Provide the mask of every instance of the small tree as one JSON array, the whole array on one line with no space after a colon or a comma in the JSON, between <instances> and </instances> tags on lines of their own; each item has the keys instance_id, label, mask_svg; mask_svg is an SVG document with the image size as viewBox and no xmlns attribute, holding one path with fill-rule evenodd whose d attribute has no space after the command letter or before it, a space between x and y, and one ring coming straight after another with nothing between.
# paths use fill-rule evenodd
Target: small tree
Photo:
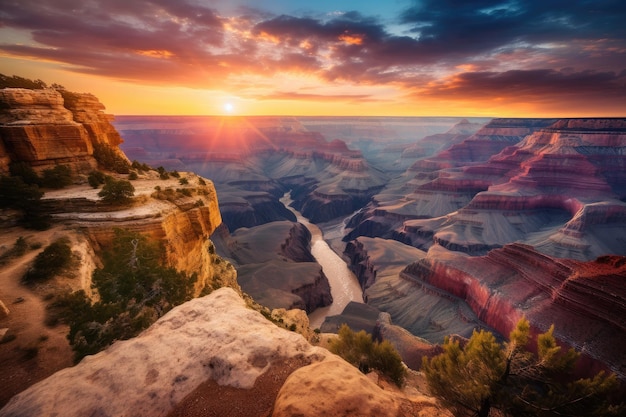
<instances>
[{"instance_id":1,"label":"small tree","mask_svg":"<svg viewBox=\"0 0 626 417\"><path fill-rule=\"evenodd\" d=\"M350 363L357 367L364 373L366 373L373 369L377 370L388 377L400 387L403 382L406 374L406 370L398 353L395 349L388 341L376 342L372 339L371 335L362 330L357 333L353 331L344 323L339 330L337 339L332 340L330 346L330 351L340 356Z\"/></svg>"},{"instance_id":2,"label":"small tree","mask_svg":"<svg viewBox=\"0 0 626 417\"><path fill-rule=\"evenodd\" d=\"M112 177L107 177L104 185L102 189L98 194L104 202L115 204L123 204L129 202L134 194L135 189L129 181L125 180L117 180Z\"/></svg>"},{"instance_id":3,"label":"small tree","mask_svg":"<svg viewBox=\"0 0 626 417\"><path fill-rule=\"evenodd\" d=\"M89 185L93 188L97 188L102 184L104 184L107 176L102 172L100 171L94 170L89 173L88 177L88 181Z\"/></svg>"},{"instance_id":4,"label":"small tree","mask_svg":"<svg viewBox=\"0 0 626 417\"><path fill-rule=\"evenodd\" d=\"M553 337L553 326L545 333L538 335L536 354L529 351L527 347L530 336L530 324L523 317L512 332L507 343L500 345L492 334L486 331L474 332L465 347L461 347L460 343L447 338L443 346L445 352L431 359L424 358L422 368L432 393L436 396L458 416L471 416L488 417L492 408L497 409L505 416L566 416L620 415L624 410L622 405L611 405L608 400L608 394L619 386L615 375L606 375L602 372L590 379L579 379L571 383L571 372L579 355L572 349L563 353Z\"/></svg>"},{"instance_id":5,"label":"small tree","mask_svg":"<svg viewBox=\"0 0 626 417\"><path fill-rule=\"evenodd\" d=\"M58 274L70 265L72 253L69 241L65 237L54 242L47 247L40 253L36 257L32 267L27 272L23 278L24 282L29 283L46 280Z\"/></svg>"}]
</instances>

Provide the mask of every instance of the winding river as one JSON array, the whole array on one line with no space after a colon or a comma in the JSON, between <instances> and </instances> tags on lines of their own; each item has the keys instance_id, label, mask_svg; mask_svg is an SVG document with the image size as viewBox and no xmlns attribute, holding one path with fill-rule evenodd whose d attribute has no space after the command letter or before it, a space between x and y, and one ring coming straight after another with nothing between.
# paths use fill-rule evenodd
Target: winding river
<instances>
[{"instance_id":1,"label":"winding river","mask_svg":"<svg viewBox=\"0 0 626 417\"><path fill-rule=\"evenodd\" d=\"M319 328L327 316L340 314L350 301L363 302L362 291L356 277L350 270L344 261L327 243L324 239L324 235L318 226L311 223L296 210L289 205L292 201L290 197L290 193L286 193L280 200L287 208L295 214L298 222L306 226L312 235L311 242L311 253L318 263L322 266L324 273L327 277L330 284L333 303L329 306L322 308L318 308L309 315L310 325L311 328ZM344 225L340 224L336 228L340 228Z\"/></svg>"}]
</instances>

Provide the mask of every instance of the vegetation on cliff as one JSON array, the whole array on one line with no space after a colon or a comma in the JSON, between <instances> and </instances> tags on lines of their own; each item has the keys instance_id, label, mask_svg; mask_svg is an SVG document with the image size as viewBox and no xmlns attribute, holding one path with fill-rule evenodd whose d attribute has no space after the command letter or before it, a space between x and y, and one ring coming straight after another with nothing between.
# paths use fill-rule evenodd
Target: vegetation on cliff
<instances>
[{"instance_id":1,"label":"vegetation on cliff","mask_svg":"<svg viewBox=\"0 0 626 417\"><path fill-rule=\"evenodd\" d=\"M97 353L117 340L128 339L135 336L172 308L192 298L196 274L189 276L170 267L163 266L163 248L158 242L140 234L116 229L113 245L102 254L103 267L95 270L92 275L93 285L99 296L99 300L92 304L83 290L69 294L56 301L51 314L70 325L68 338L75 352L75 360L79 360L84 356Z\"/></svg>"},{"instance_id":2,"label":"vegetation on cliff","mask_svg":"<svg viewBox=\"0 0 626 417\"><path fill-rule=\"evenodd\" d=\"M623 415L624 407L610 404L609 395L619 387L615 376L601 372L592 378L573 380L571 373L579 356L573 349L562 353L553 336L553 326L545 333L538 335L536 343L536 353L529 350L530 330L529 322L523 317L511 333L508 342L503 345L497 342L493 334L483 330L475 332L464 347L458 340L446 339L443 353L431 359L423 358L423 369L432 393L453 411L456 416L470 416L489 417L491 409L497 409L504 416L596 416Z\"/></svg>"},{"instance_id":3,"label":"vegetation on cliff","mask_svg":"<svg viewBox=\"0 0 626 417\"><path fill-rule=\"evenodd\" d=\"M357 333L352 330L344 323L338 331L338 338L331 340L330 347L330 351L340 356L348 362L357 367L364 373L369 373L372 369L378 371L389 378L398 386L402 386L406 373L406 369L400 356L391 343L387 341L378 342L373 340L371 335L362 330Z\"/></svg>"}]
</instances>

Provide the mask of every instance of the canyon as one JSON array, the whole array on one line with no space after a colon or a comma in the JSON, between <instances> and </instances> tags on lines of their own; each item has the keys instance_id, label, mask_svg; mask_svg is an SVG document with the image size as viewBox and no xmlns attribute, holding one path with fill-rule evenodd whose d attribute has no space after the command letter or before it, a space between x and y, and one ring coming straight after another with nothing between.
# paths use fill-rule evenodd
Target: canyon
<instances>
[{"instance_id":1,"label":"canyon","mask_svg":"<svg viewBox=\"0 0 626 417\"><path fill-rule=\"evenodd\" d=\"M581 375L607 369L625 381L626 288L626 119L474 119L452 118L199 117L120 116L113 120L95 96L52 90L0 89L0 174L9 175L13 162L25 162L38 173L61 164L71 167L73 185L45 192L41 202L54 221L43 243L62 236L70 240L79 268L36 289L18 285L35 252L2 268L0 294L0 354L4 360L0 376L10 389L2 399L0 416L62 413L66 415L186 415L207 392L215 391L243 405L229 415L312 415L340 413L353 406L362 414L391 415L448 415L434 400L415 390L420 375L412 370L413 386L398 390L374 374L362 375L322 347L343 322L393 343L410 369L419 370L422 357L436 356L446 335L468 338L475 329L488 329L502 341L522 316L528 318L534 335L554 326L558 343L583 352L578 371ZM56 292L83 290L95 300L90 273L101 264L100 253L111 245L115 227L138 232L163 243L166 265L197 276L193 300L175 308L136 338L120 342L70 368L68 361L51 367L48 355L69 355L64 326L44 327L45 299ZM364 302L349 302L341 313L328 316L314 333L307 315L333 304L328 274L313 258L310 232L284 203L318 226L330 246L341 255L356 276ZM132 204L110 207L87 182L88 174L101 166L94 153L101 146L126 161L135 160L176 173L177 177L162 178L156 170L138 171ZM2 254L24 233L13 210L2 210ZM23 353L34 344L41 353L26 361ZM42 323L30 330L20 315ZM260 395L258 404L245 401L251 391ZM218 411L222 406L219 398L204 404ZM86 389L59 390L68 386L90 386ZM24 377L32 368L40 369L30 378ZM37 240L37 232L28 232L28 239ZM128 175L110 172L121 180Z\"/></svg>"},{"instance_id":2,"label":"canyon","mask_svg":"<svg viewBox=\"0 0 626 417\"><path fill-rule=\"evenodd\" d=\"M302 118L247 118L235 135L228 128L225 136L215 133L233 121L203 118L204 128L212 131L212 150L186 149L187 145L170 151L168 163L188 163L187 152L205 160L196 167L208 170L240 198L247 193L264 193L265 198L277 200L287 189L292 193L292 206L323 230L326 222L355 213L347 224L342 244L333 243L359 278L368 308L348 304L345 314L327 318L321 329L336 329L342 321L373 332L379 312L389 313L393 322L434 344L452 332L468 338L474 328L484 328L505 336L522 315L531 317L535 333L547 330L549 323L539 320L541 313L531 314L530 301L508 302L505 293L486 283L491 275L512 276L518 262L537 262L555 279L553 286L568 280L552 268L564 259L591 265L601 256L626 257L626 191L626 138L625 119L533 119L453 120L423 119L421 131L404 119ZM181 139L199 131L200 119L172 118L138 124L133 117L120 117L116 123L123 135L133 141L122 146L148 160L164 154L150 141L143 145L140 138L157 131L168 144L197 141ZM561 320L554 320L561 343L584 350L590 362L625 376L621 358L608 352L611 346L623 347L624 328L608 322L614 332L604 347L587 348L586 337ZM447 286L459 272L452 265L496 256L500 259L509 259L506 271L485 260L481 268L463 276L483 289L477 302L466 291ZM534 280L520 284L537 297L543 288ZM231 158L215 152L218 137L222 138ZM534 255L526 258L510 244L528 248ZM625 298L623 285L613 288L619 301ZM568 311L569 295L554 303ZM589 318L600 329L609 318ZM607 266L616 277L624 277L623 269ZM595 305L598 295L591 291L586 302ZM422 265L418 273L407 273L416 263ZM406 134L411 130L422 135L421 139ZM184 128L167 130L163 123ZM505 326L502 321L503 310L509 318ZM229 228L235 230L241 226L235 222ZM167 137L175 131L177 141ZM568 276L579 274L575 267ZM423 279L434 274L436 279Z\"/></svg>"}]
</instances>

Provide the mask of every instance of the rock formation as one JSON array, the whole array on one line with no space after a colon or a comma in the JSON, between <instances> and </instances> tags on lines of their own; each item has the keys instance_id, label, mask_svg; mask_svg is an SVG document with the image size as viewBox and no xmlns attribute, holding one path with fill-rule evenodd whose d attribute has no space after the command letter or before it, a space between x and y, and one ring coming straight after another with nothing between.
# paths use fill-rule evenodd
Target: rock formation
<instances>
[{"instance_id":1,"label":"rock formation","mask_svg":"<svg viewBox=\"0 0 626 417\"><path fill-rule=\"evenodd\" d=\"M310 313L317 308L326 306L332 303L329 283L320 265L316 263L310 251L310 233L302 224L285 221L268 223L250 229L244 228L239 229L230 236L226 236L223 243L218 244L223 254L233 262L238 272L238 281L244 291L253 297L255 301L272 309L277 308L293 309L298 308Z\"/></svg>"},{"instance_id":2,"label":"rock formation","mask_svg":"<svg viewBox=\"0 0 626 417\"><path fill-rule=\"evenodd\" d=\"M59 91L51 89L34 90L17 88L0 89L0 103L3 109L0 113L0 173L8 173L9 164L14 161L27 162L38 172L56 165L68 165L74 174L86 174L98 167L93 155L95 143L102 144L117 152L121 157L126 158L117 146L122 142L119 135L111 124L112 117L103 113L104 107L93 95L63 92L67 99Z\"/></svg>"},{"instance_id":3,"label":"rock formation","mask_svg":"<svg viewBox=\"0 0 626 417\"><path fill-rule=\"evenodd\" d=\"M626 257L606 256L590 262L582 262L569 259L555 259L538 252L528 245L511 244L481 257L471 257L455 252L448 252L443 256L431 255L408 266L403 272L404 279L434 288L467 304L476 316L503 335L509 334L521 317L526 316L537 333L546 331L551 324L555 325L555 337L562 343L581 351L586 359L583 363L587 371L607 367L622 378L626 377L626 364L623 360L623 352L626 347L624 336L626 332L626 289L623 284L626 277Z\"/></svg>"},{"instance_id":4,"label":"rock formation","mask_svg":"<svg viewBox=\"0 0 626 417\"><path fill-rule=\"evenodd\" d=\"M373 413L381 416L426 415L450 416L430 398L402 393L387 386L386 390L352 366L321 348L312 346L299 334L278 328L260 314L246 307L244 301L231 289L223 288L205 297L193 300L172 310L139 336L131 340L118 342L105 351L87 358L75 367L64 369L14 397L0 412L1 417L44 415L82 416L89 415L166 416L171 415L207 415L193 408L200 400L203 408L230 416L345 415L349 412L364 416ZM255 388L260 380L266 381L262 389ZM263 379L265 374L272 375L272 379Z\"/></svg>"}]
</instances>

